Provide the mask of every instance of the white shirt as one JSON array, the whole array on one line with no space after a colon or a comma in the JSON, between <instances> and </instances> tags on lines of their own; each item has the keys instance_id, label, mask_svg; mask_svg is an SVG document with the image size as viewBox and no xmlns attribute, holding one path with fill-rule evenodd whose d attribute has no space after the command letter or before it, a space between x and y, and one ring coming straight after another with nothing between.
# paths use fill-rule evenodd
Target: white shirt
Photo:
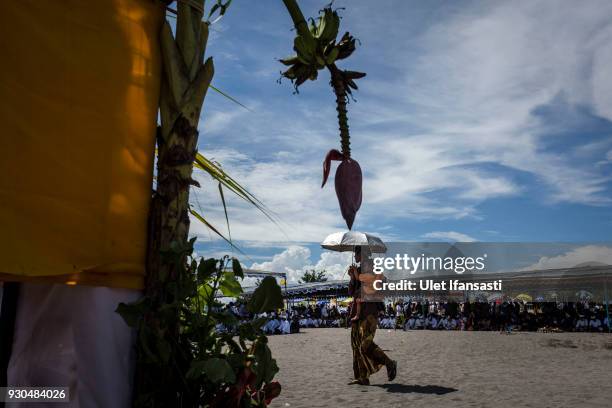
<instances>
[{"instance_id":1,"label":"white shirt","mask_svg":"<svg viewBox=\"0 0 612 408\"><path fill-rule=\"evenodd\" d=\"M290 334L290 324L288 320L282 320L281 322L280 329L283 334Z\"/></svg>"}]
</instances>

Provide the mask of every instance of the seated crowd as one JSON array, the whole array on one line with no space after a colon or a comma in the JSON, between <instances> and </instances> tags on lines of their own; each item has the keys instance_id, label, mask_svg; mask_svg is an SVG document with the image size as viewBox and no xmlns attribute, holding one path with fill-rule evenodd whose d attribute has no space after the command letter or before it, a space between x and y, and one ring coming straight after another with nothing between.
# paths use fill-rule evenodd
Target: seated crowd
<instances>
[{"instance_id":1,"label":"seated crowd","mask_svg":"<svg viewBox=\"0 0 612 408\"><path fill-rule=\"evenodd\" d=\"M523 331L554 331L597 332L608 331L609 320L606 310L605 305L585 302L556 303L552 302L532 303L514 302L467 302L463 303L451 302L420 302L398 303L394 306L388 305L384 317L379 320L392 327L394 321L397 328L408 330L428 329L433 330L466 330L485 331L489 330L504 331L518 330Z\"/></svg>"},{"instance_id":2,"label":"seated crowd","mask_svg":"<svg viewBox=\"0 0 612 408\"><path fill-rule=\"evenodd\" d=\"M228 310L237 318L240 323L246 322L258 318L266 318L267 322L263 324L262 329L266 334L287 334L299 332L299 328L314 328L343 327L346 320L347 308L328 304L321 304L305 306L292 306L289 310L277 312L265 313L258 315L249 314L244 303L231 303L227 305ZM221 323L217 325L217 331L227 331L232 329Z\"/></svg>"},{"instance_id":3,"label":"seated crowd","mask_svg":"<svg viewBox=\"0 0 612 408\"><path fill-rule=\"evenodd\" d=\"M523 331L539 331L607 332L610 322L604 305L584 302L553 303L491 302L400 302L386 305L385 310L380 310L379 321L379 329L422 330ZM299 332L300 328L331 328L346 327L347 308L326 303L306 306L292 306L289 310L253 316L248 313L243 303L229 303L226 308L242 323L258 318L263 318L267 320L261 327L266 334L286 334ZM220 332L229 330L222 323L217 328Z\"/></svg>"}]
</instances>

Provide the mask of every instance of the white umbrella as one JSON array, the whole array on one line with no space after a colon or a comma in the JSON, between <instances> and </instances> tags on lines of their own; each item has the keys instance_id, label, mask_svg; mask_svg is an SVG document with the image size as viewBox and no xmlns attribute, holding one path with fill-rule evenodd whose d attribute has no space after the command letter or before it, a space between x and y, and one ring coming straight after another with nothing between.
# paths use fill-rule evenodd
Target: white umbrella
<instances>
[{"instance_id":1,"label":"white umbrella","mask_svg":"<svg viewBox=\"0 0 612 408\"><path fill-rule=\"evenodd\" d=\"M365 233L353 231L348 231L346 232L337 232L327 236L321 244L323 248L339 252L354 251L355 247L360 246L367 246L372 253L386 253L387 248L381 239L375 236Z\"/></svg>"},{"instance_id":2,"label":"white umbrella","mask_svg":"<svg viewBox=\"0 0 612 408\"><path fill-rule=\"evenodd\" d=\"M593 294L590 292L583 289L575 293L575 296L579 298L581 300L587 300L593 298Z\"/></svg>"}]
</instances>

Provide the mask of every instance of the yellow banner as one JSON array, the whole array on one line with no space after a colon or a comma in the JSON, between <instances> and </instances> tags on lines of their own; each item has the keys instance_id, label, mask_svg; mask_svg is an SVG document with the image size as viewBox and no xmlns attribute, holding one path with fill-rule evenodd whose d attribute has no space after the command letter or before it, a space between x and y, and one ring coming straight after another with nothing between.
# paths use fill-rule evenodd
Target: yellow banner
<instances>
[{"instance_id":1,"label":"yellow banner","mask_svg":"<svg viewBox=\"0 0 612 408\"><path fill-rule=\"evenodd\" d=\"M132 288L141 288L143 284L148 210L151 193L154 144L161 69L158 35L164 17L163 2L147 0L68 0L58 1L21 0L0 2L0 156L0 280L31 280Z\"/></svg>"}]
</instances>

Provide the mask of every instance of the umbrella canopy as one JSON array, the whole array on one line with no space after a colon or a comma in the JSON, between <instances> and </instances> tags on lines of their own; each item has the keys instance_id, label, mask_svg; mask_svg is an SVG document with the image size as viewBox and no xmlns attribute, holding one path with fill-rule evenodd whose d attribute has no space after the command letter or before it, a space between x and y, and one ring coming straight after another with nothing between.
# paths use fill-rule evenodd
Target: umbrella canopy
<instances>
[{"instance_id":1,"label":"umbrella canopy","mask_svg":"<svg viewBox=\"0 0 612 408\"><path fill-rule=\"evenodd\" d=\"M353 300L352 296L347 298L342 300L337 301L338 304L342 306L348 306Z\"/></svg>"},{"instance_id":2,"label":"umbrella canopy","mask_svg":"<svg viewBox=\"0 0 612 408\"><path fill-rule=\"evenodd\" d=\"M366 233L351 231L345 232L337 232L330 235L321 243L321 246L326 249L339 252L354 251L355 247L360 246L365 246L369 247L370 251L374 253L386 253L387 248L380 238Z\"/></svg>"},{"instance_id":3,"label":"umbrella canopy","mask_svg":"<svg viewBox=\"0 0 612 408\"><path fill-rule=\"evenodd\" d=\"M525 302L532 302L533 299L532 296L531 296L527 294L520 294L515 297L515 300L517 300Z\"/></svg>"},{"instance_id":4,"label":"umbrella canopy","mask_svg":"<svg viewBox=\"0 0 612 408\"><path fill-rule=\"evenodd\" d=\"M586 290L581 290L575 293L576 298L577 297L581 300L587 300L593 298L593 294L590 292Z\"/></svg>"}]
</instances>

